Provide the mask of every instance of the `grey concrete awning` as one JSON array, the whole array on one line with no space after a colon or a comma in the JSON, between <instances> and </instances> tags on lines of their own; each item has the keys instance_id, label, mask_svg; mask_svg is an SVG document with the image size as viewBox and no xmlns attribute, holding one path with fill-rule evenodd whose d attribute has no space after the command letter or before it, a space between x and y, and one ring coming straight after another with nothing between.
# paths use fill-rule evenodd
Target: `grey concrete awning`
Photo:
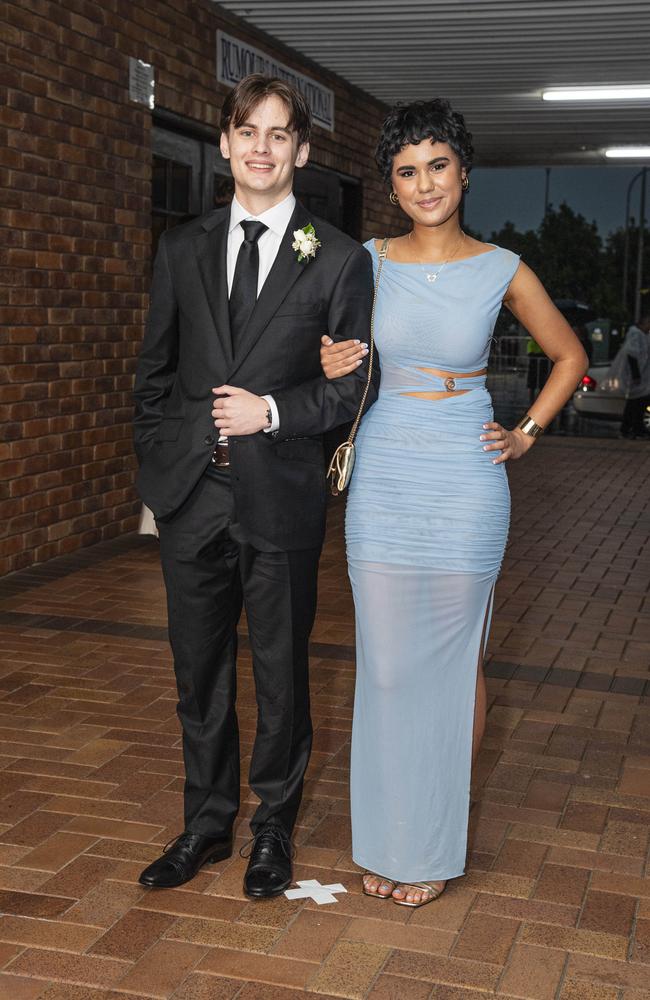
<instances>
[{"instance_id":1,"label":"grey concrete awning","mask_svg":"<svg viewBox=\"0 0 650 1000\"><path fill-rule=\"evenodd\" d=\"M465 115L474 136L480 164L604 164L603 148L610 145L647 144L650 140L650 101L557 104L541 101L541 90L550 87L650 83L650 3L646 0L324 0L221 0L222 6L385 102L445 95Z\"/></svg>"}]
</instances>

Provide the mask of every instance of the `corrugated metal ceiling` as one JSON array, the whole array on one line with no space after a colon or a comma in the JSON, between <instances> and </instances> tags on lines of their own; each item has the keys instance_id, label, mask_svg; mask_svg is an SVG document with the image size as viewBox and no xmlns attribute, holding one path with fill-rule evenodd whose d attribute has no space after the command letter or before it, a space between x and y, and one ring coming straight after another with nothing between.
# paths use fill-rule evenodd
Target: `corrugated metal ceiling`
<instances>
[{"instance_id":1,"label":"corrugated metal ceiling","mask_svg":"<svg viewBox=\"0 0 650 1000\"><path fill-rule=\"evenodd\" d=\"M555 104L541 101L542 88L564 86L650 83L650 2L643 0L423 0L219 0L222 6L386 103L435 96L446 96L464 114L475 138L478 160L483 164L545 164L604 163L603 147L650 142L650 102Z\"/></svg>"}]
</instances>

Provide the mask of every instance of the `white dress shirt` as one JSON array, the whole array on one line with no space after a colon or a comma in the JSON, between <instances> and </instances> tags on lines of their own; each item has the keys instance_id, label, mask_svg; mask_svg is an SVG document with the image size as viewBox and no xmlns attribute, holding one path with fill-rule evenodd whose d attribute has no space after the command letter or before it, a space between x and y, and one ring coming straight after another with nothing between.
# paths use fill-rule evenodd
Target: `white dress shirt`
<instances>
[{"instance_id":1,"label":"white dress shirt","mask_svg":"<svg viewBox=\"0 0 650 1000\"><path fill-rule=\"evenodd\" d=\"M283 201L258 215L251 214L234 197L231 205L227 244L227 273L228 293L231 293L238 253L244 239L244 231L240 223L246 220L260 221L268 227L258 241L259 263L257 292L258 296L270 271L295 208L296 198L291 192ZM273 397L265 394L262 398L268 402L272 416L272 424L264 430L268 433L277 431L279 427L279 413Z\"/></svg>"},{"instance_id":2,"label":"white dress shirt","mask_svg":"<svg viewBox=\"0 0 650 1000\"><path fill-rule=\"evenodd\" d=\"M246 220L260 221L269 228L258 240L259 264L257 292L258 296L271 269L290 220L295 208L296 200L291 192L284 200L259 215L250 214L234 197L231 205L227 246L227 279L229 296L231 292L238 252L244 240L244 231L240 223Z\"/></svg>"}]
</instances>

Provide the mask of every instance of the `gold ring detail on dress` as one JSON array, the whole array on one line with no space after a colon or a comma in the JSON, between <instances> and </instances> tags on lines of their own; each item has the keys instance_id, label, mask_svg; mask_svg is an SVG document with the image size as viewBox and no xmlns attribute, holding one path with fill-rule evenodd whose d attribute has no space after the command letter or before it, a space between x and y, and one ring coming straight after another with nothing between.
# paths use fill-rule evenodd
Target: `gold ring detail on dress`
<instances>
[{"instance_id":1,"label":"gold ring detail on dress","mask_svg":"<svg viewBox=\"0 0 650 1000\"><path fill-rule=\"evenodd\" d=\"M451 392L456 389L456 382L455 378L451 377L447 377L444 383L446 390Z\"/></svg>"}]
</instances>

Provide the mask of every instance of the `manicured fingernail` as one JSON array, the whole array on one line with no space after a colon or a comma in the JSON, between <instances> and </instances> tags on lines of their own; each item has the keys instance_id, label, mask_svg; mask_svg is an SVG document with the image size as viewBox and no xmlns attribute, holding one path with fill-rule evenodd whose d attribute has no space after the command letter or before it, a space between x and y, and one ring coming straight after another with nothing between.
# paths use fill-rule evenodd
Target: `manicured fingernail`
<instances>
[{"instance_id":1,"label":"manicured fingernail","mask_svg":"<svg viewBox=\"0 0 650 1000\"><path fill-rule=\"evenodd\" d=\"M488 425L486 424L484 424L483 427L483 429L488 429Z\"/></svg>"},{"instance_id":2,"label":"manicured fingernail","mask_svg":"<svg viewBox=\"0 0 650 1000\"><path fill-rule=\"evenodd\" d=\"M487 451L489 447L488 445L484 445L482 449Z\"/></svg>"},{"instance_id":3,"label":"manicured fingernail","mask_svg":"<svg viewBox=\"0 0 650 1000\"><path fill-rule=\"evenodd\" d=\"M360 344L360 340L356 339L352 342L357 345Z\"/></svg>"},{"instance_id":4,"label":"manicured fingernail","mask_svg":"<svg viewBox=\"0 0 650 1000\"><path fill-rule=\"evenodd\" d=\"M368 348L368 344L367 343L363 343L361 346L366 349ZM358 344L358 341L357 342Z\"/></svg>"},{"instance_id":5,"label":"manicured fingernail","mask_svg":"<svg viewBox=\"0 0 650 1000\"><path fill-rule=\"evenodd\" d=\"M365 356L369 353L367 348L362 351L362 355Z\"/></svg>"},{"instance_id":6,"label":"manicured fingernail","mask_svg":"<svg viewBox=\"0 0 650 1000\"><path fill-rule=\"evenodd\" d=\"M493 464L498 464L498 460L496 459L494 459L493 462Z\"/></svg>"},{"instance_id":7,"label":"manicured fingernail","mask_svg":"<svg viewBox=\"0 0 650 1000\"><path fill-rule=\"evenodd\" d=\"M486 436L485 435L481 435L479 438L480 441L482 441L486 440Z\"/></svg>"},{"instance_id":8,"label":"manicured fingernail","mask_svg":"<svg viewBox=\"0 0 650 1000\"><path fill-rule=\"evenodd\" d=\"M355 367L359 367L362 363L362 362L363 361L359 360L355 363Z\"/></svg>"}]
</instances>

